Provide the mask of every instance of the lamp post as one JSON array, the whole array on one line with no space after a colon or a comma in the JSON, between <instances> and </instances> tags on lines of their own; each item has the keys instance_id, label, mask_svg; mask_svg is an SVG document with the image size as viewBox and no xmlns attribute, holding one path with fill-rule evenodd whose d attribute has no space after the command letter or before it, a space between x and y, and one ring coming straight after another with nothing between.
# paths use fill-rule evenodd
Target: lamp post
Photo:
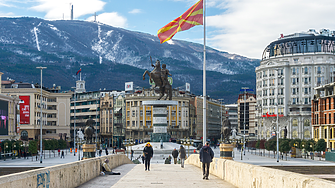
<instances>
[{"instance_id":1,"label":"lamp post","mask_svg":"<svg viewBox=\"0 0 335 188\"><path fill-rule=\"evenodd\" d=\"M217 100L221 101L221 122L220 121L221 129L221 141L223 136L222 133L223 135L223 131L222 118L222 104L223 102L222 101L225 99L219 99Z\"/></svg>"},{"instance_id":2,"label":"lamp post","mask_svg":"<svg viewBox=\"0 0 335 188\"><path fill-rule=\"evenodd\" d=\"M16 146L15 141L13 144L12 142L12 161L15 157L14 149Z\"/></svg>"},{"instance_id":3,"label":"lamp post","mask_svg":"<svg viewBox=\"0 0 335 188\"><path fill-rule=\"evenodd\" d=\"M314 145L313 141L310 145L311 150L312 152L311 159L315 160L314 159Z\"/></svg>"},{"instance_id":4,"label":"lamp post","mask_svg":"<svg viewBox=\"0 0 335 188\"><path fill-rule=\"evenodd\" d=\"M45 69L48 67L37 67L35 68L40 69L41 73L41 82L40 86L41 90L40 103L40 111L41 109L40 116L40 163L42 163L42 126L43 122L42 119L43 121L42 106L42 98L43 100L42 93L42 73L43 69Z\"/></svg>"},{"instance_id":5,"label":"lamp post","mask_svg":"<svg viewBox=\"0 0 335 188\"><path fill-rule=\"evenodd\" d=\"M279 88L279 78L281 78L281 76L279 76L279 69L275 69L277 73L277 88L276 99L277 105L276 103L277 114L276 129L276 143L277 149L276 147L277 157L277 162L279 162L279 103L278 98L279 90L278 86Z\"/></svg>"},{"instance_id":6,"label":"lamp post","mask_svg":"<svg viewBox=\"0 0 335 188\"><path fill-rule=\"evenodd\" d=\"M245 127L246 121L245 123L246 115L246 90L250 88L246 87L242 87L242 88L244 91L244 121L243 126L244 124L243 139L243 155L245 155ZM241 155L241 159L242 161L242 157Z\"/></svg>"},{"instance_id":7,"label":"lamp post","mask_svg":"<svg viewBox=\"0 0 335 188\"><path fill-rule=\"evenodd\" d=\"M5 146L4 149L4 161L6 161L6 150L8 147L8 142L7 142L3 145Z\"/></svg>"},{"instance_id":8,"label":"lamp post","mask_svg":"<svg viewBox=\"0 0 335 188\"><path fill-rule=\"evenodd\" d=\"M127 156L129 159L129 146L135 145L133 144L133 140L134 139L130 138L128 139L127 139L123 141L123 146L124 144L127 148Z\"/></svg>"},{"instance_id":9,"label":"lamp post","mask_svg":"<svg viewBox=\"0 0 335 188\"><path fill-rule=\"evenodd\" d=\"M188 158L189 156L189 146L193 145L194 141L193 143L193 139L190 139L189 137L185 139L183 143L184 143L184 145L188 146Z\"/></svg>"},{"instance_id":10,"label":"lamp post","mask_svg":"<svg viewBox=\"0 0 335 188\"><path fill-rule=\"evenodd\" d=\"M74 157L76 154L75 150L76 146L76 99L77 101L76 96L76 87L70 87L74 89L74 95L75 93L74 100L74 134L73 132L74 136L73 138L74 142L74 148L73 146L74 150Z\"/></svg>"},{"instance_id":11,"label":"lamp post","mask_svg":"<svg viewBox=\"0 0 335 188\"><path fill-rule=\"evenodd\" d=\"M97 126L98 109L98 103L100 100L100 92L99 94L99 98L97 98L96 105L96 124L95 137L95 141L97 145L98 148L97 130L98 127ZM100 104L99 105L100 107ZM100 149L100 146L99 147Z\"/></svg>"}]
</instances>

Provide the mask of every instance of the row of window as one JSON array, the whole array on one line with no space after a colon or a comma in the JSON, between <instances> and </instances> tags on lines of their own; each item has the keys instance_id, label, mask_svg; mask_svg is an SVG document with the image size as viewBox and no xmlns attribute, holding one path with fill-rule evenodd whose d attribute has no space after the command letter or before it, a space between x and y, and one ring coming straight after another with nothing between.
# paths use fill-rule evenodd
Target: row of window
<instances>
[{"instance_id":1,"label":"row of window","mask_svg":"<svg viewBox=\"0 0 335 188\"><path fill-rule=\"evenodd\" d=\"M269 70L265 70L261 72L257 73L257 76L256 74L257 79L267 77L268 74L269 76L270 77L275 76L276 69L269 69ZM301 71L304 75L308 75L312 73L311 68L312 67L301 67ZM322 66L319 66L315 67L315 73L318 74L323 74L325 69L326 68ZM298 67L292 67L291 70L291 74L294 75L299 75L299 72L300 68ZM279 69L278 72L278 76L284 75L284 71L283 69ZM333 67L331 67L330 70L331 74L333 71ZM299 59L294 59L294 61L297 61Z\"/></svg>"},{"instance_id":2,"label":"row of window","mask_svg":"<svg viewBox=\"0 0 335 188\"><path fill-rule=\"evenodd\" d=\"M178 124L177 126L176 121L171 121L171 126L174 127L178 126L179 128L181 125L181 121L178 122ZM152 121L146 121L146 127L152 126ZM131 123L131 127L136 127L136 121L132 121ZM139 127L143 127L143 121L140 121L140 123ZM130 121L127 121L127 127L130 127ZM185 121L185 126L188 127L188 123L189 122ZM169 121L167 121L167 125L169 125Z\"/></svg>"},{"instance_id":3,"label":"row of window","mask_svg":"<svg viewBox=\"0 0 335 188\"><path fill-rule=\"evenodd\" d=\"M304 98L303 97L303 101L299 101L299 97L294 97L296 98L292 98L292 103L290 104L311 104L311 99L310 97ZM274 105L276 105L275 100L276 99L263 99L263 106ZM278 105L283 105L284 103L284 98L278 98Z\"/></svg>"}]
</instances>

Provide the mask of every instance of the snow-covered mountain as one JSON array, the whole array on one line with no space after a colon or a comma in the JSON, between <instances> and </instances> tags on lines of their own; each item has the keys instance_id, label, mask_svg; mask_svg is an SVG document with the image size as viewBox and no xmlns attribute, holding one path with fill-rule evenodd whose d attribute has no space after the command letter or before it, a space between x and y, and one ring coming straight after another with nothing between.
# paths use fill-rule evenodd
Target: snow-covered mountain
<instances>
[{"instance_id":1,"label":"snow-covered mountain","mask_svg":"<svg viewBox=\"0 0 335 188\"><path fill-rule=\"evenodd\" d=\"M68 88L75 84L75 70L82 66L84 78L87 82L87 90L93 90L101 88L114 89L123 89L125 81L134 81L135 85L149 87L147 81L141 81L141 72L145 69L151 70L150 63L150 55L154 60L159 59L163 63L167 64L167 67L173 75L174 87L182 86L187 82L191 83L193 93L202 94L203 45L177 40L172 40L163 44L159 43L157 36L113 27L99 23L71 20L50 21L36 18L0 18L0 60L1 66L0 71L5 73L4 77L10 77L18 81L39 82L36 69L31 70L36 64L48 67L50 75L46 74L46 85L62 80L58 85ZM208 93L212 98L225 97L236 101L240 86L247 85L252 88L255 84L255 67L259 65L259 60L251 59L234 54L218 51L208 47L206 57L208 84ZM18 73L22 67L26 67ZM114 80L113 83L106 80Z\"/></svg>"}]
</instances>

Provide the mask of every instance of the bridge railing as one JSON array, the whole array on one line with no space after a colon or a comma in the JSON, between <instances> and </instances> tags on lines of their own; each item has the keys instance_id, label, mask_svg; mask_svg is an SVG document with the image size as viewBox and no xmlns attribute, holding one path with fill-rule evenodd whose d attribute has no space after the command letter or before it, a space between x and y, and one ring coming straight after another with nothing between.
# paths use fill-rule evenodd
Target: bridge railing
<instances>
[{"instance_id":1,"label":"bridge railing","mask_svg":"<svg viewBox=\"0 0 335 188\"><path fill-rule=\"evenodd\" d=\"M38 187L36 188L45 187L57 187L61 188L66 187L70 188L78 186L98 176L99 176L101 163L106 157L110 160L109 165L112 169L123 164L133 164L125 155L121 154L117 154L115 155L111 155L89 159L48 167L23 172L0 176L0 188L25 187Z\"/></svg>"},{"instance_id":2,"label":"bridge railing","mask_svg":"<svg viewBox=\"0 0 335 188\"><path fill-rule=\"evenodd\" d=\"M214 175L238 187L244 188L263 188L276 187L280 188L285 187L298 187L302 188L313 187L320 187L335 188L334 182L314 177L312 177L296 173L253 165L234 161L217 158L214 158L210 166L210 174ZM187 164L191 164L200 167L202 166L198 154L193 154L184 162Z\"/></svg>"}]
</instances>

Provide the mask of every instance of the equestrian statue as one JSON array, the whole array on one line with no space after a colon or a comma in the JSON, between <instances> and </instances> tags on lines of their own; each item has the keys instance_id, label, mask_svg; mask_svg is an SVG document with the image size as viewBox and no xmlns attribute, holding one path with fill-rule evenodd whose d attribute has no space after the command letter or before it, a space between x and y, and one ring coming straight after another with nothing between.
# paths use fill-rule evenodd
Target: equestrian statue
<instances>
[{"instance_id":1,"label":"equestrian statue","mask_svg":"<svg viewBox=\"0 0 335 188\"><path fill-rule=\"evenodd\" d=\"M154 67L153 71L149 72L148 70L145 71L143 75L143 80L145 80L145 75L148 74L150 82L154 82L154 84L155 84L153 88L159 87L159 89L160 97L156 100L160 100L163 97L165 93L167 94L165 98L165 101L169 96L169 100L172 100L172 87L168 81L168 76L172 76L169 72L168 68L167 70L165 64L162 64L162 68L158 59L155 64L155 65L152 64L152 60L150 56L151 62L151 66Z\"/></svg>"}]
</instances>

